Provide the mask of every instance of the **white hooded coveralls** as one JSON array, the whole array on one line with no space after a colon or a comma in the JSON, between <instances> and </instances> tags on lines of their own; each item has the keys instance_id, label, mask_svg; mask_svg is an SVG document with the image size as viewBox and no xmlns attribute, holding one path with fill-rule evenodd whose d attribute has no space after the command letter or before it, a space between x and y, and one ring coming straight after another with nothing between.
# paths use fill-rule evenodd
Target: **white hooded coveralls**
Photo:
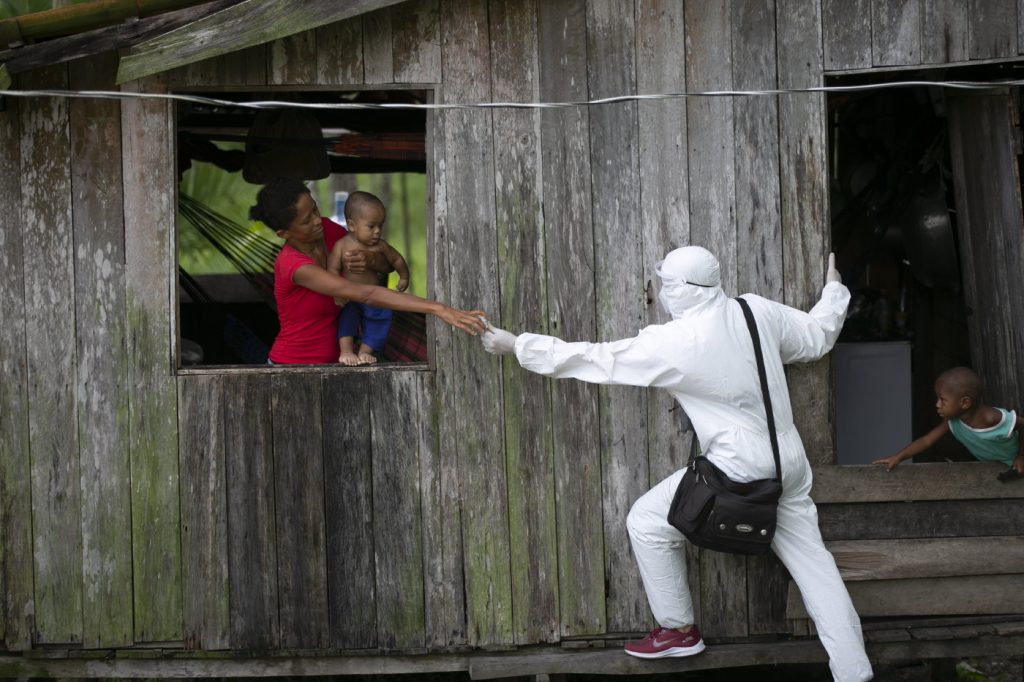
<instances>
[{"instance_id":1,"label":"white hooded coveralls","mask_svg":"<svg viewBox=\"0 0 1024 682\"><path fill-rule=\"evenodd\" d=\"M720 289L717 259L699 246L674 250L659 266L660 301L673 318L669 323L645 327L636 337L607 343L567 342L546 335L520 334L515 341L515 354L522 367L549 377L578 379L592 383L658 387L669 391L690 417L704 454L733 480L742 481L775 477L774 464L753 347L740 306ZM832 349L841 329L851 294L840 282L826 284L820 301L808 313L750 294L744 295L757 321L778 435L783 487L772 548L795 580L829 657L832 674L839 682L869 680L873 673L865 652L859 619L832 557L822 543L815 506L809 495L813 478L799 434L795 428L783 364L816 360ZM693 607L687 584L683 535L666 521L670 504L684 469L666 478L635 502L627 518L627 528L653 615L661 627L674 628L694 623Z\"/></svg>"}]
</instances>

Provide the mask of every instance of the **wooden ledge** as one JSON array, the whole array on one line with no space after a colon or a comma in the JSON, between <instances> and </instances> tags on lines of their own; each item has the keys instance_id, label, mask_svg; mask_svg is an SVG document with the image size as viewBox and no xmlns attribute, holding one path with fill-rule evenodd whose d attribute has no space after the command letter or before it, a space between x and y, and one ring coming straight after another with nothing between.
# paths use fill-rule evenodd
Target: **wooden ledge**
<instances>
[{"instance_id":1,"label":"wooden ledge","mask_svg":"<svg viewBox=\"0 0 1024 682\"><path fill-rule=\"evenodd\" d=\"M813 470L814 482L811 495L816 504L907 501L984 499L1007 499L1024 498L1024 479L1003 483L996 476L1007 468L1001 465L987 462L942 462L938 463L903 463L888 473L880 465L815 466Z\"/></svg>"},{"instance_id":2,"label":"wooden ledge","mask_svg":"<svg viewBox=\"0 0 1024 682\"><path fill-rule=\"evenodd\" d=\"M104 652L66 650L67 658L45 658L0 654L0 678L59 677L89 678L256 677L346 675L391 675L411 673L469 672L471 679L491 679L516 676L566 674L638 675L768 665L826 664L827 655L816 638L809 639L709 645L704 653L690 658L643 660L626 655L621 648L564 649L558 646L534 646L513 651L409 655L318 655L314 652L256 656L251 652L173 652L169 658L127 658L119 651L108 651L101 659L94 656ZM889 631L870 631L867 643L868 655L874 663L939 658L1018 655L1024 647L1024 622L1013 621L951 627L903 628L888 637Z\"/></svg>"}]
</instances>

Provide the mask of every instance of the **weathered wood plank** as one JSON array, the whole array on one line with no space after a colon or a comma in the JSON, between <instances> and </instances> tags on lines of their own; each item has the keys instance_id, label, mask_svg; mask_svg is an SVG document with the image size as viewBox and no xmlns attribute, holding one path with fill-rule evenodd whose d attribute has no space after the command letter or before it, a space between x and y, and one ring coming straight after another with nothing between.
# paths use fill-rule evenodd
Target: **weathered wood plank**
<instances>
[{"instance_id":1,"label":"weathered wood plank","mask_svg":"<svg viewBox=\"0 0 1024 682\"><path fill-rule=\"evenodd\" d=\"M343 3L297 3L286 0L244 0L238 4L215 14L135 46L121 60L117 82L122 83L212 57L261 44L394 5L403 0L353 0Z\"/></svg>"},{"instance_id":2,"label":"weathered wood plank","mask_svg":"<svg viewBox=\"0 0 1024 682\"><path fill-rule=\"evenodd\" d=\"M745 637L748 633L748 589L745 557L712 551L701 551L699 555L700 577L700 593L701 611L698 619L702 635L709 637Z\"/></svg>"},{"instance_id":3,"label":"weathered wood plank","mask_svg":"<svg viewBox=\"0 0 1024 682\"><path fill-rule=\"evenodd\" d=\"M182 636L182 612L176 385L171 368L172 294L175 246L174 241L175 210L172 189L175 182L171 105L165 101L137 100L121 102L124 178L125 251L126 267L132 506L133 575L136 642L181 640ZM158 78L138 83L135 90L166 92L166 85Z\"/></svg>"},{"instance_id":4,"label":"weathered wood plank","mask_svg":"<svg viewBox=\"0 0 1024 682\"><path fill-rule=\"evenodd\" d=\"M79 99L69 104L70 136L72 155L72 190L75 255L75 323L78 365L76 393L79 422L79 451L82 501L83 645L90 648L127 645L133 642L132 602L131 477L129 466L129 398L127 390L128 363L126 342L124 229L120 143L120 109L116 101ZM70 65L70 87L81 90L112 90L117 55L110 53L101 57L76 61Z\"/></svg>"},{"instance_id":5,"label":"weathered wood plank","mask_svg":"<svg viewBox=\"0 0 1024 682\"><path fill-rule=\"evenodd\" d=\"M834 557L844 581L853 581L1007 574L1019 571L1024 564L1024 535L1000 537L949 538L933 539L859 540L828 542L827 547Z\"/></svg>"},{"instance_id":6,"label":"weathered wood plank","mask_svg":"<svg viewBox=\"0 0 1024 682\"><path fill-rule=\"evenodd\" d=\"M1017 0L1017 32L1018 52L1024 52L1024 0Z\"/></svg>"},{"instance_id":7,"label":"weathered wood plank","mask_svg":"<svg viewBox=\"0 0 1024 682\"><path fill-rule=\"evenodd\" d=\"M959 577L851 582L846 585L857 612L862 618L885 616L928 616L974 614L1016 614L1024 611L1024 574L964 576ZM792 618L807 618L803 603L795 584L791 584L786 609L787 615Z\"/></svg>"},{"instance_id":8,"label":"weathered wood plank","mask_svg":"<svg viewBox=\"0 0 1024 682\"><path fill-rule=\"evenodd\" d=\"M786 595L790 578L788 572L775 555L772 553L760 556L747 557L747 600L748 634L753 635L792 633L791 621L787 619L785 612Z\"/></svg>"},{"instance_id":9,"label":"weathered wood plank","mask_svg":"<svg viewBox=\"0 0 1024 682\"><path fill-rule=\"evenodd\" d=\"M1024 224L1022 220L1019 169L1015 161L1018 112L1015 97L1003 89L967 96L950 97L947 102L951 159L958 216L957 224L966 303L971 314L967 317L972 366L984 380L987 400L996 405L1016 405L1019 399L1019 379L1024 371L1024 335L1020 334L1019 291L1024 281ZM974 180L981 171L991 182L979 183Z\"/></svg>"},{"instance_id":10,"label":"weathered wood plank","mask_svg":"<svg viewBox=\"0 0 1024 682\"><path fill-rule=\"evenodd\" d=\"M523 644L558 640L559 632L555 500L550 391L543 377L523 370L513 356L503 360L504 432L508 477L509 521L512 562L513 625L515 642ZM542 207L540 159L540 112L527 110L496 110L493 115L495 161L496 225L499 263L500 327L547 333L547 301L546 278L535 274L546 273L545 236ZM515 0L489 3L493 93L497 101L536 102L539 95L536 0Z\"/></svg>"},{"instance_id":11,"label":"weathered wood plank","mask_svg":"<svg viewBox=\"0 0 1024 682\"><path fill-rule=\"evenodd\" d=\"M886 502L870 504L831 504L818 506L820 529L825 540L846 540L973 537L1015 535L1024 527L1024 506L1015 500L968 500L953 504L947 501L903 502Z\"/></svg>"},{"instance_id":12,"label":"weathered wood plank","mask_svg":"<svg viewBox=\"0 0 1024 682\"><path fill-rule=\"evenodd\" d=\"M666 322L670 318L657 302L658 282L654 267L669 251L690 243L690 234L687 123L685 101L638 102L639 154L644 283L646 298L646 322L650 324ZM637 93L682 92L686 90L684 3L641 0L637 4ZM683 466L696 440L688 416L668 393L657 390L647 390L647 411L649 482L652 486ZM687 543L688 580L696 614L700 612L700 572L697 548Z\"/></svg>"},{"instance_id":13,"label":"weathered wood plank","mask_svg":"<svg viewBox=\"0 0 1024 682\"><path fill-rule=\"evenodd\" d=\"M737 294L737 240L735 216L734 125L734 107L732 98L705 98L687 99L691 230L691 243L702 246L714 253L720 262L722 287L730 295ZM692 91L727 89L732 86L731 23L731 8L726 3L710 3L688 0L685 5L686 27L686 75L688 89Z\"/></svg>"},{"instance_id":14,"label":"weathered wood plank","mask_svg":"<svg viewBox=\"0 0 1024 682\"><path fill-rule=\"evenodd\" d=\"M393 41L391 19L391 13L389 9L384 9L366 14L362 17L364 78L366 83L394 83Z\"/></svg>"},{"instance_id":15,"label":"weathered wood plank","mask_svg":"<svg viewBox=\"0 0 1024 682\"><path fill-rule=\"evenodd\" d=\"M227 486L227 510L228 590L231 647L239 649L271 649L280 644L276 518L271 397L271 382L265 378L242 375L224 379L224 434Z\"/></svg>"},{"instance_id":16,"label":"weathered wood plank","mask_svg":"<svg viewBox=\"0 0 1024 682\"><path fill-rule=\"evenodd\" d=\"M455 390L454 411L442 420L453 419L462 495L462 519L468 636L471 645L512 643L512 601L507 489L502 420L494 417L503 408L499 359L481 356L478 339L459 333L451 335L453 382L441 390ZM495 217L495 181L491 111L462 110L445 113L446 230L450 284L448 292L452 305L498 311ZM491 99L490 52L486 3L481 0L452 0L442 5L442 58L445 81L444 100L448 102L482 102Z\"/></svg>"},{"instance_id":17,"label":"weathered wood plank","mask_svg":"<svg viewBox=\"0 0 1024 682\"><path fill-rule=\"evenodd\" d=\"M730 294L736 294L738 281L736 206L735 201L735 145L734 104L731 98L696 98L687 100L691 229L690 242L710 249L720 261L723 289ZM729 89L732 85L733 56L731 52L733 7L724 3L705 3L689 0L685 5L686 35L686 79L688 90ZM701 615L700 620L702 631L713 637L746 635L747 626L746 601L746 564L742 557L702 551L699 558Z\"/></svg>"},{"instance_id":18,"label":"weathered wood plank","mask_svg":"<svg viewBox=\"0 0 1024 682\"><path fill-rule=\"evenodd\" d=\"M373 655L312 656L261 655L253 652L241 657L179 658L175 659L150 657L144 658L113 657L108 659L88 658L59 659L6 656L0 659L0 674L5 678L51 677L61 679L104 678L215 678L222 677L245 678L283 677L292 678L334 676L381 676L381 680L391 676L427 675L449 673L465 673L469 666L467 654L389 656Z\"/></svg>"},{"instance_id":19,"label":"weathered wood plank","mask_svg":"<svg viewBox=\"0 0 1024 682\"><path fill-rule=\"evenodd\" d=\"M640 225L639 176L639 140L637 104L624 102L590 109L590 141L597 320L598 340L610 340L632 336L646 321L646 297L643 278L642 233L625 227ZM646 392L641 388L599 387L601 456L608 629L633 632L645 629L649 623L647 602L631 552L624 521L633 502L648 489ZM594 98L636 93L636 33L634 12L622 12L621 3L611 0L587 2L587 46L589 95Z\"/></svg>"},{"instance_id":20,"label":"weathered wood plank","mask_svg":"<svg viewBox=\"0 0 1024 682\"><path fill-rule=\"evenodd\" d=\"M784 272L783 302L806 311L818 300L824 280L824 266L830 243L830 219L828 205L827 138L825 128L826 109L824 95L806 93L779 96L780 196ZM817 4L791 0L779 0L777 7L778 83L780 88L796 88L822 85L821 22ZM834 460L833 431L828 407L830 403L829 362L827 358L816 363L788 367L787 375L795 423L802 437L809 459L814 463L830 463Z\"/></svg>"},{"instance_id":21,"label":"weathered wood plank","mask_svg":"<svg viewBox=\"0 0 1024 682\"><path fill-rule=\"evenodd\" d=\"M184 641L187 648L209 650L229 648L230 640L228 561L228 536L225 422L225 379L215 376L178 378L179 430L181 471L182 547Z\"/></svg>"},{"instance_id":22,"label":"weathered wood plank","mask_svg":"<svg viewBox=\"0 0 1024 682\"><path fill-rule=\"evenodd\" d=\"M1 70L6 70L10 74L20 73L124 48L185 25L235 4L239 0L215 0L200 5L124 22L111 26L81 33L49 39L5 52L0 52ZM0 89L7 87L0 74Z\"/></svg>"},{"instance_id":23,"label":"weathered wood plank","mask_svg":"<svg viewBox=\"0 0 1024 682\"><path fill-rule=\"evenodd\" d=\"M322 375L323 445L327 541L328 591L332 646L339 648L374 648L377 642L372 483L372 455L369 404L362 396L369 396L371 374Z\"/></svg>"},{"instance_id":24,"label":"weathered wood plank","mask_svg":"<svg viewBox=\"0 0 1024 682\"><path fill-rule=\"evenodd\" d=\"M871 9L872 65L877 66L891 66L921 64L921 0L871 0Z\"/></svg>"},{"instance_id":25,"label":"weathered wood plank","mask_svg":"<svg viewBox=\"0 0 1024 682\"><path fill-rule=\"evenodd\" d=\"M1 629L4 643L9 650L23 650L31 648L34 606L30 443L26 335L26 315L25 276L23 258L20 129L20 112L18 103L9 98L0 112L0 204L7 209L0 213L0 318L5 321L0 327L0 384L0 478L0 592L3 596L0 605Z\"/></svg>"},{"instance_id":26,"label":"weathered wood plank","mask_svg":"<svg viewBox=\"0 0 1024 682\"><path fill-rule=\"evenodd\" d=\"M776 97L737 98L734 105L737 247L737 291L752 291L773 300L781 300L783 295L782 228L780 222L778 103ZM773 2L762 0L744 0L732 4L732 82L737 89L770 89L776 87L776 20ZM786 632L790 629L784 613L784 596L788 580L787 573L775 556L770 554L762 557L749 557L746 561L746 623L748 635Z\"/></svg>"},{"instance_id":27,"label":"weathered wood plank","mask_svg":"<svg viewBox=\"0 0 1024 682\"><path fill-rule=\"evenodd\" d=\"M316 42L317 47L316 58L316 82L322 84L361 84L364 80L363 47L363 36L362 19L358 17L326 25L317 29Z\"/></svg>"},{"instance_id":28,"label":"weathered wood plank","mask_svg":"<svg viewBox=\"0 0 1024 682\"><path fill-rule=\"evenodd\" d=\"M324 489L323 431L321 419L321 379L317 374L274 377L272 384L274 508L276 517L278 597L282 647L302 649L324 648L329 644L329 628ZM349 401L332 407L342 409Z\"/></svg>"},{"instance_id":29,"label":"weathered wood plank","mask_svg":"<svg viewBox=\"0 0 1024 682\"><path fill-rule=\"evenodd\" d=\"M457 586L446 580L445 534L446 514L450 513L445 507L442 492L441 446L438 439L436 388L434 373L414 373L416 397L419 407L417 423L417 447L419 454L420 515L422 528L424 611L424 643L428 650L444 648L448 640L449 622L458 621L450 595L457 588L461 594L461 572Z\"/></svg>"},{"instance_id":30,"label":"weathered wood plank","mask_svg":"<svg viewBox=\"0 0 1024 682\"><path fill-rule=\"evenodd\" d=\"M401 83L428 83L441 81L440 13L438 0L413 0L391 8L394 81Z\"/></svg>"},{"instance_id":31,"label":"weathered wood plank","mask_svg":"<svg viewBox=\"0 0 1024 682\"><path fill-rule=\"evenodd\" d=\"M264 85L268 83L268 46L264 44L231 53L229 56L234 59L238 59L243 63L244 83L254 85Z\"/></svg>"},{"instance_id":32,"label":"weathered wood plank","mask_svg":"<svg viewBox=\"0 0 1024 682\"><path fill-rule=\"evenodd\" d=\"M269 42L268 51L268 64L269 82L273 85L300 84L316 83L318 54L317 31L309 30Z\"/></svg>"},{"instance_id":33,"label":"weathered wood plank","mask_svg":"<svg viewBox=\"0 0 1024 682\"><path fill-rule=\"evenodd\" d=\"M82 630L81 484L77 422L75 337L74 332L74 257L67 99L43 98L26 101L21 107L21 134L22 228L25 293L25 322L32 487L33 554L35 561L35 618L36 642L81 642ZM22 79L28 88L57 89L66 87L66 69L54 66Z\"/></svg>"},{"instance_id":34,"label":"weathered wood plank","mask_svg":"<svg viewBox=\"0 0 1024 682\"><path fill-rule=\"evenodd\" d=\"M821 0L824 70L864 69L872 67L871 18L871 0Z\"/></svg>"},{"instance_id":35,"label":"weathered wood plank","mask_svg":"<svg viewBox=\"0 0 1024 682\"><path fill-rule=\"evenodd\" d=\"M1018 53L1017 15L1018 9L1016 0L969 0L969 49L970 59L986 59L1015 57Z\"/></svg>"},{"instance_id":36,"label":"weathered wood plank","mask_svg":"<svg viewBox=\"0 0 1024 682\"><path fill-rule=\"evenodd\" d=\"M1024 486L1016 483L1002 484L997 481L997 475L1006 469L1001 464L982 462L936 462L903 464L888 473L878 466L867 465L838 467L820 466L814 468L814 484L811 494L816 503L871 502L892 501L1024 498Z\"/></svg>"},{"instance_id":37,"label":"weathered wood plank","mask_svg":"<svg viewBox=\"0 0 1024 682\"><path fill-rule=\"evenodd\" d=\"M782 228L780 221L778 103L775 97L737 98L734 104L735 203L737 240L737 292L753 292L774 300L781 300L783 293L783 271ZM775 63L776 43L774 3L770 0L743 0L732 3L732 85L740 90L773 89L777 82Z\"/></svg>"},{"instance_id":38,"label":"weathered wood plank","mask_svg":"<svg viewBox=\"0 0 1024 682\"><path fill-rule=\"evenodd\" d=\"M643 279L646 295L646 320L648 324L662 323L671 319L656 301L658 282L654 266L670 251L690 242L689 206L689 182L687 174L687 128L686 105L683 100L638 103L639 147L639 168ZM685 25L682 3L656 0L640 0L637 4L637 91L641 94L672 92L686 91L685 54ZM647 391L649 484L653 485L684 465L690 449L694 434L686 415L673 399L664 391Z\"/></svg>"},{"instance_id":39,"label":"weathered wood plank","mask_svg":"<svg viewBox=\"0 0 1024 682\"><path fill-rule=\"evenodd\" d=\"M556 509L559 608L562 636L603 633L606 629L603 541L601 474L597 387L574 381L555 381L550 384ZM589 112L585 107L541 111L541 168L545 226L544 236L547 253L559 255L547 261L549 332L570 340L597 339L594 279L578 275L594 271L589 144ZM587 99L586 9L584 0L561 0L538 2L539 97L545 101Z\"/></svg>"},{"instance_id":40,"label":"weathered wood plank","mask_svg":"<svg viewBox=\"0 0 1024 682\"><path fill-rule=\"evenodd\" d=\"M424 596L422 538L419 478L419 431L417 423L421 416L414 373L395 373L375 375L369 396L372 452L374 546L377 584L376 595L378 646L387 649L421 648L424 644Z\"/></svg>"},{"instance_id":41,"label":"weathered wood plank","mask_svg":"<svg viewBox=\"0 0 1024 682\"><path fill-rule=\"evenodd\" d=\"M944 63L966 61L969 57L969 33L972 19L969 8L969 0L931 0L922 6L921 63Z\"/></svg>"},{"instance_id":42,"label":"weathered wood plank","mask_svg":"<svg viewBox=\"0 0 1024 682\"><path fill-rule=\"evenodd\" d=\"M428 341L433 343L431 359L435 368L434 397L430 417L436 436L434 455L436 478L429 487L424 479L423 492L440 505L428 521L424 513L426 528L434 529L440 523L440 533L431 532L425 541L424 553L434 564L425 568L426 577L428 646L458 646L468 642L462 526L461 491L457 446L458 438L456 420L446 417L455 414L455 405L460 388L456 384L452 336L458 333L447 325L430 323L428 327ZM447 199L446 140L446 124L444 115L428 113L427 125L428 183L428 223L434 228L428 241L428 263L432 270L428 281L432 295L438 300L451 301L449 256L447 246L450 234ZM440 88L434 91L434 100L444 100Z\"/></svg>"}]
</instances>

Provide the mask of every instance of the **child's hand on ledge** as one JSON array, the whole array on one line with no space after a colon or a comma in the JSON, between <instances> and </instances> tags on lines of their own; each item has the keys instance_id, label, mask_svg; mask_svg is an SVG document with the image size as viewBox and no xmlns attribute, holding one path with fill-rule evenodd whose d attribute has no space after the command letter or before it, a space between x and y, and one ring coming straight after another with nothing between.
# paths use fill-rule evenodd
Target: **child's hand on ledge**
<instances>
[{"instance_id":1,"label":"child's hand on ledge","mask_svg":"<svg viewBox=\"0 0 1024 682\"><path fill-rule=\"evenodd\" d=\"M899 464L900 460L896 455L887 458L877 459L871 462L873 464L878 464L884 466L886 472L890 472Z\"/></svg>"}]
</instances>

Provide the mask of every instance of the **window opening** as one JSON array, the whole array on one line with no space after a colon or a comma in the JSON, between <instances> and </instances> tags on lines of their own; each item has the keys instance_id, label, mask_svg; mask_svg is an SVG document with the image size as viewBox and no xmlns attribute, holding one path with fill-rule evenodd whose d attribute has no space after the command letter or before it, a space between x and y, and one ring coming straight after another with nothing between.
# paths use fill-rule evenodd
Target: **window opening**
<instances>
[{"instance_id":1,"label":"window opening","mask_svg":"<svg viewBox=\"0 0 1024 682\"><path fill-rule=\"evenodd\" d=\"M279 174L305 180L322 215L344 226L344 202L349 193L360 189L380 197L387 213L383 238L405 257L411 274L408 292L427 297L427 252L426 113L422 110L275 109L259 110L187 102L177 104L178 214L177 218L179 354L181 367L237 365L266 366L268 352L279 330L274 293L273 264L283 241L267 227L247 217L262 183ZM201 93L212 98L239 102L272 99L309 102L425 102L429 93L418 90L336 92L316 91ZM420 314L395 312L385 347L378 355L378 362L426 362L425 318ZM391 272L387 283L393 289L399 277Z\"/></svg>"},{"instance_id":2,"label":"window opening","mask_svg":"<svg viewBox=\"0 0 1024 682\"><path fill-rule=\"evenodd\" d=\"M934 378L944 370L957 365L973 366L968 314L964 290L964 254L958 231L957 195L966 191L956 183L1006 183L1018 191L1018 178L986 176L958 176L951 161L947 92L937 88L917 87L828 94L830 187L832 243L842 275L852 294L848 316L835 351L837 454L838 464L860 464L893 454L940 423L935 409ZM974 458L949 434L934 447L915 458L919 461L968 461ZM942 72L944 80L994 80L1010 77L1011 66L997 66L962 73ZM877 82L889 78L927 80L929 75L904 73L883 77L877 75L830 78L829 85ZM1011 95L1019 101L1019 89Z\"/></svg>"}]
</instances>

